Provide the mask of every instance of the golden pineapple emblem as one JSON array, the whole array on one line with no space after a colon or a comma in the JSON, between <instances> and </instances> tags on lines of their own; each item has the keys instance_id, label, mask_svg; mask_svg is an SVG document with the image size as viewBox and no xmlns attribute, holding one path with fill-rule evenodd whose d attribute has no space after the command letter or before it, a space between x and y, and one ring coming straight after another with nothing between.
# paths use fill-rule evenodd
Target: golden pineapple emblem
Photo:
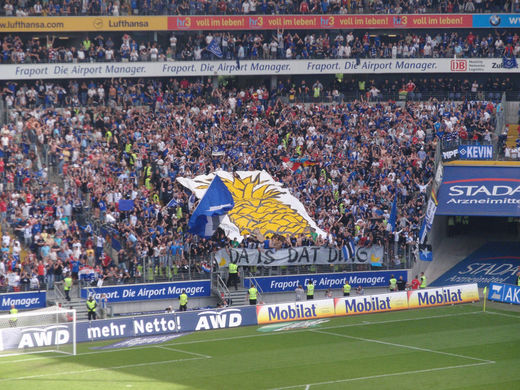
<instances>
[{"instance_id":1,"label":"golden pineapple emblem","mask_svg":"<svg viewBox=\"0 0 520 390\"><path fill-rule=\"evenodd\" d=\"M233 180L221 177L222 180L231 193L235 203L235 207L227 214L230 220L239 230L242 236L260 233L265 237L269 238L275 234L283 236L289 236L301 234L308 236L311 232L311 227L306 219L288 205L282 202L279 198L282 193L266 181L262 181L259 173L255 177L251 176L246 176L241 178L237 175L233 175ZM197 189L208 188L206 183L197 186Z\"/></svg>"}]
</instances>

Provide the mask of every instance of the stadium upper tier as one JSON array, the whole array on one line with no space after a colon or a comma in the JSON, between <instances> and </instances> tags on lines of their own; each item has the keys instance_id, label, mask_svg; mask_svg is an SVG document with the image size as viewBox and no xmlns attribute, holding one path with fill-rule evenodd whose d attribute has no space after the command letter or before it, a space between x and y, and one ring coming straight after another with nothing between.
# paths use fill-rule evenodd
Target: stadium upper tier
<instances>
[{"instance_id":1,"label":"stadium upper tier","mask_svg":"<svg viewBox=\"0 0 520 390\"><path fill-rule=\"evenodd\" d=\"M505 0L488 1L484 0L464 0L452 1L430 0L414 0L410 1L398 0L385 1L381 0L370 1L364 0L305 0L301 1L283 0L228 0L187 0L183 1L169 0L57 0L53 1L27 0L6 0L1 10L4 16L28 16L109 15L113 16L130 15L231 15L263 14L265 15L278 14L399 14L408 13L412 14L435 13L494 13L518 11L518 3Z\"/></svg>"},{"instance_id":2,"label":"stadium upper tier","mask_svg":"<svg viewBox=\"0 0 520 390\"><path fill-rule=\"evenodd\" d=\"M160 61L202 61L224 59L256 60L289 59L345 59L354 58L381 59L412 58L499 58L506 56L520 56L520 37L514 29L469 31L465 30L429 32L419 30L388 34L355 30L350 32L334 31L280 31L213 33L209 32L175 33L163 33L154 37L152 33L143 34L123 33L72 34L65 40L44 34L28 37L11 34L0 36L2 50L0 60L1 64L56 63L70 63Z\"/></svg>"}]
</instances>

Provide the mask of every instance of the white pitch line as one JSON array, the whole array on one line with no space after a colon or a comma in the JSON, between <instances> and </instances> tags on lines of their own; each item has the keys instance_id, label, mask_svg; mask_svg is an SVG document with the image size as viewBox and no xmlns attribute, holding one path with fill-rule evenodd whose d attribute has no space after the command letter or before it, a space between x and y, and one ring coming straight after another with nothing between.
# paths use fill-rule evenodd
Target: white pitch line
<instances>
[{"instance_id":1,"label":"white pitch line","mask_svg":"<svg viewBox=\"0 0 520 390\"><path fill-rule=\"evenodd\" d=\"M59 372L33 375L29 376L17 377L6 378L0 379L0 382L14 381L32 379L46 377L71 375L103 371L111 370L115 370L138 367L157 365L165 364L188 361L198 360L205 359L202 357L194 357L192 358L178 359L162 361L139 363L119 366L96 368L90 369Z\"/></svg>"},{"instance_id":2,"label":"white pitch line","mask_svg":"<svg viewBox=\"0 0 520 390\"><path fill-rule=\"evenodd\" d=\"M425 320L460 316L465 315L481 314L483 311L471 311L473 312L448 314L440 315L428 316L379 321L358 323L338 325L319 328L325 330L352 327L374 325L394 323ZM183 342L175 342L162 344L166 346L173 345L186 345L210 342L243 339L261 337L279 336L286 333L263 333L261 334L257 334L219 338L215 338L203 340L195 340ZM147 346L124 348L126 349L115 349L95 351L79 353L77 356L93 355L98 354L111 353L132 350L147 349L153 347L147 344ZM47 359L50 357L34 357L34 358L11 360L4 360L0 359L0 365L37 360ZM58 356L54 356L51 358L68 358L75 357L72 355L63 355ZM291 330L290 333L295 333L306 332L307 328L300 330Z\"/></svg>"},{"instance_id":3,"label":"white pitch line","mask_svg":"<svg viewBox=\"0 0 520 390\"><path fill-rule=\"evenodd\" d=\"M306 386L305 390L309 390L311 385L310 384Z\"/></svg>"},{"instance_id":4,"label":"white pitch line","mask_svg":"<svg viewBox=\"0 0 520 390\"><path fill-rule=\"evenodd\" d=\"M500 315L502 316L509 317L517 319L520 319L520 315L515 315L504 313L497 312L491 311L487 311L483 313L486 313L496 315Z\"/></svg>"},{"instance_id":5,"label":"white pitch line","mask_svg":"<svg viewBox=\"0 0 520 390\"><path fill-rule=\"evenodd\" d=\"M382 341L381 340L371 339L353 336L330 332L318 330L309 330L309 332L324 334L340 337L356 340L386 345L425 352L440 354L455 357L468 359L488 363L495 363L495 361L484 359L463 355L452 353L413 346Z\"/></svg>"},{"instance_id":6,"label":"white pitch line","mask_svg":"<svg viewBox=\"0 0 520 390\"><path fill-rule=\"evenodd\" d=\"M358 381L374 379L405 375L424 373L432 372L451 369L470 367L478 366L483 365L492 364L492 362L479 362L481 363L476 363L444 367L418 370L383 374L370 376L351 378L344 379L332 381L320 382L313 383L309 384L303 384L284 387L269 389L272 390L283 390L299 388L306 386L305 388L309 390L311 386L327 385L331 384L351 382Z\"/></svg>"},{"instance_id":7,"label":"white pitch line","mask_svg":"<svg viewBox=\"0 0 520 390\"><path fill-rule=\"evenodd\" d=\"M158 348L176 352L186 353L187 354L197 356L203 358L209 359L213 357L212 356L203 354L196 353L194 352L186 351L159 345L155 347Z\"/></svg>"}]
</instances>

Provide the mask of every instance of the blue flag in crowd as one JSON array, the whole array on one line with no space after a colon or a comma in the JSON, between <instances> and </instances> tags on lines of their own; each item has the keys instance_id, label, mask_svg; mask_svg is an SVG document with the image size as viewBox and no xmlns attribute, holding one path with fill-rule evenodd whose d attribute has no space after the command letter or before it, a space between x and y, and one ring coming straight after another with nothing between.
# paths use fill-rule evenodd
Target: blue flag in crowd
<instances>
[{"instance_id":1,"label":"blue flag in crowd","mask_svg":"<svg viewBox=\"0 0 520 390\"><path fill-rule=\"evenodd\" d=\"M503 68L508 69L517 68L518 66L516 58L514 56L508 57L509 56L504 56L503 59Z\"/></svg>"},{"instance_id":2,"label":"blue flag in crowd","mask_svg":"<svg viewBox=\"0 0 520 390\"><path fill-rule=\"evenodd\" d=\"M179 205L179 203L175 200L174 196L168 203L166 206L167 207L175 207Z\"/></svg>"},{"instance_id":3,"label":"blue flag in crowd","mask_svg":"<svg viewBox=\"0 0 520 390\"><path fill-rule=\"evenodd\" d=\"M424 244L420 244L422 245L419 245L419 259L422 261L431 261L433 260L433 256L432 247L431 245Z\"/></svg>"},{"instance_id":4,"label":"blue flag in crowd","mask_svg":"<svg viewBox=\"0 0 520 390\"><path fill-rule=\"evenodd\" d=\"M390 225L392 229L391 230L392 233L393 231L394 233L397 220L397 195L395 195L390 215L388 222Z\"/></svg>"},{"instance_id":5,"label":"blue flag in crowd","mask_svg":"<svg viewBox=\"0 0 520 390\"><path fill-rule=\"evenodd\" d=\"M119 211L130 211L134 209L134 201L130 199L120 199L118 205Z\"/></svg>"},{"instance_id":6,"label":"blue flag in crowd","mask_svg":"<svg viewBox=\"0 0 520 390\"><path fill-rule=\"evenodd\" d=\"M207 46L206 50L207 50L212 53L216 56L220 58L224 57L220 47L214 37L208 46Z\"/></svg>"},{"instance_id":7,"label":"blue flag in crowd","mask_svg":"<svg viewBox=\"0 0 520 390\"><path fill-rule=\"evenodd\" d=\"M212 236L220 224L223 218L234 206L233 196L219 177L215 176L209 187L191 216L188 223L188 232L207 238Z\"/></svg>"},{"instance_id":8,"label":"blue flag in crowd","mask_svg":"<svg viewBox=\"0 0 520 390\"><path fill-rule=\"evenodd\" d=\"M343 251L343 257L345 261L347 261L354 258L355 252L355 244L352 239L348 241L347 245L343 246L342 253Z\"/></svg>"}]
</instances>

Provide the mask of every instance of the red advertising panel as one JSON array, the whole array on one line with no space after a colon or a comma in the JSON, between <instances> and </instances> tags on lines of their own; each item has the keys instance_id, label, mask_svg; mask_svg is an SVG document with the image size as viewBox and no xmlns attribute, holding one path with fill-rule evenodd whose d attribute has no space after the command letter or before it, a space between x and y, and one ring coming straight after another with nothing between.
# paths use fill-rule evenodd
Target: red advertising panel
<instances>
[{"instance_id":1,"label":"red advertising panel","mask_svg":"<svg viewBox=\"0 0 520 390\"><path fill-rule=\"evenodd\" d=\"M285 15L223 16L168 16L168 29L173 31L212 30L257 30L290 29L294 30L311 29L365 29L400 28L404 29L421 28L471 28L473 24L472 15L448 14L441 15Z\"/></svg>"}]
</instances>

